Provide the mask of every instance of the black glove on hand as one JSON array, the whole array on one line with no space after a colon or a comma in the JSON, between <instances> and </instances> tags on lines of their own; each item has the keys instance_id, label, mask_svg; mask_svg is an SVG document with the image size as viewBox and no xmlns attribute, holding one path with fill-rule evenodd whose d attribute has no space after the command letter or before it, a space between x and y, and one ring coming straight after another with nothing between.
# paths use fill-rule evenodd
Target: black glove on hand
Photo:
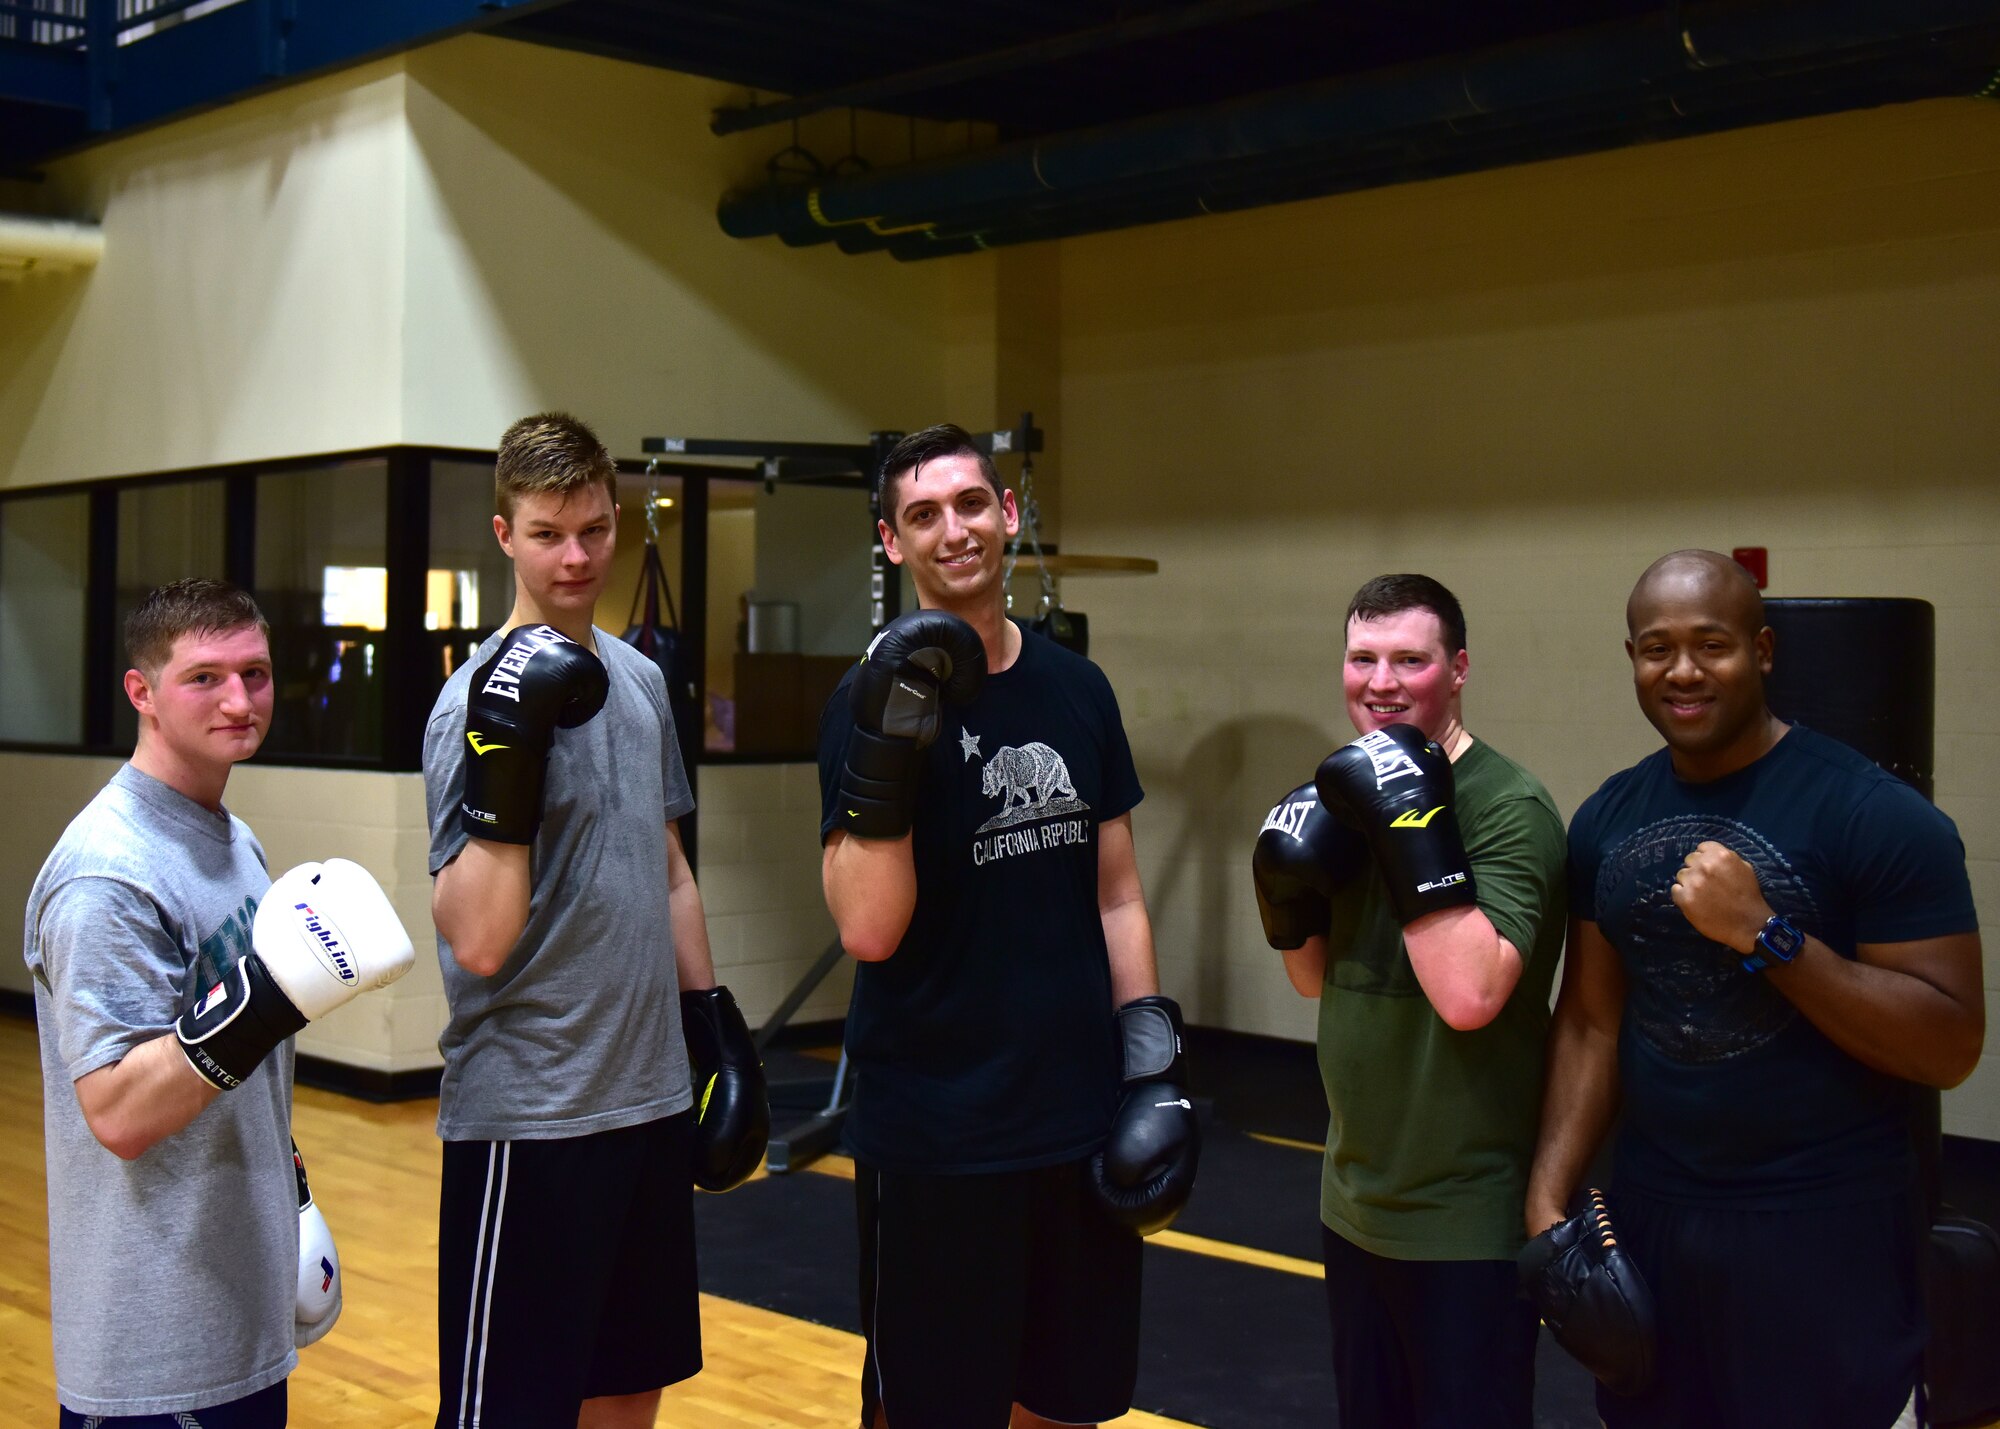
<instances>
[{"instance_id":1,"label":"black glove on hand","mask_svg":"<svg viewBox=\"0 0 2000 1429\"><path fill-rule=\"evenodd\" d=\"M1100 1202L1120 1221L1144 1237L1166 1228L1186 1203L1195 1178L1200 1148L1200 1129L1185 1089L1181 1011L1173 1000L1158 995L1137 998L1116 1013L1123 1054L1125 1093L1104 1148L1091 1159L1090 1182Z\"/></svg>"},{"instance_id":2,"label":"black glove on hand","mask_svg":"<svg viewBox=\"0 0 2000 1429\"><path fill-rule=\"evenodd\" d=\"M1618 1244L1603 1193L1593 1187L1582 1212L1535 1237L1519 1252L1517 1263L1522 1291L1534 1303L1560 1345L1614 1393L1640 1395L1652 1386L1656 1371L1656 1338L1653 1300L1636 1266Z\"/></svg>"},{"instance_id":3,"label":"black glove on hand","mask_svg":"<svg viewBox=\"0 0 2000 1429\"><path fill-rule=\"evenodd\" d=\"M1269 812L1256 841L1252 863L1257 902L1268 943L1277 950L1299 949L1310 936L1327 934L1331 923L1331 898L1362 872L1369 855L1365 840L1353 829L1327 813L1312 783L1294 790Z\"/></svg>"},{"instance_id":4,"label":"black glove on hand","mask_svg":"<svg viewBox=\"0 0 2000 1429\"><path fill-rule=\"evenodd\" d=\"M898 839L911 829L922 752L935 741L942 727L942 704L971 702L983 681L986 667L984 643L968 622L946 612L922 609L887 624L873 640L850 687L850 705L855 723L847 744L838 790L840 827L849 834L867 838Z\"/></svg>"},{"instance_id":5,"label":"black glove on hand","mask_svg":"<svg viewBox=\"0 0 2000 1429\"><path fill-rule=\"evenodd\" d=\"M1315 786L1326 808L1365 836L1382 873L1397 919L1406 926L1428 912L1477 902L1471 868L1455 814L1451 764L1444 751L1412 725L1395 724L1363 736L1329 755L1316 772Z\"/></svg>"}]
</instances>

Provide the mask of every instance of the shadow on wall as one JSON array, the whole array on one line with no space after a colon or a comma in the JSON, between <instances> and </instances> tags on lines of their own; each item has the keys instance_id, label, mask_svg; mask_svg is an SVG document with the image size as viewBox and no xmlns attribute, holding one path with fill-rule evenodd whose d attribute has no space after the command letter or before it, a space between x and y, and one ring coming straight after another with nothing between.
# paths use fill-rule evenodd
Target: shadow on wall
<instances>
[{"instance_id":1,"label":"shadow on wall","mask_svg":"<svg viewBox=\"0 0 2000 1429\"><path fill-rule=\"evenodd\" d=\"M662 428L729 426L717 435L772 434L831 440L848 434L797 430L823 414L905 412L913 383L928 410L938 402L943 279L938 270L846 261L830 249L813 255L730 239L716 225L714 205L748 150L726 146L707 133L708 109L720 91L707 81L540 47L471 36L421 52L409 61L411 134L449 239L433 253L460 268L431 300L471 304L485 311L439 312L442 344L470 344L495 327L505 332L509 360L536 400L566 401L598 415L613 446Z\"/></svg>"},{"instance_id":2,"label":"shadow on wall","mask_svg":"<svg viewBox=\"0 0 2000 1429\"><path fill-rule=\"evenodd\" d=\"M11 284L0 284L0 486L61 479L88 473L22 472L23 449L35 427L35 415L47 396L78 319L92 273L88 270L27 278Z\"/></svg>"},{"instance_id":3,"label":"shadow on wall","mask_svg":"<svg viewBox=\"0 0 2000 1429\"><path fill-rule=\"evenodd\" d=\"M1182 991L1192 1021L1232 1027L1225 952L1247 935L1232 924L1249 899L1249 855L1265 814L1285 794L1302 782L1339 740L1317 724L1276 714L1228 721L1213 727L1196 740L1174 772L1142 771L1143 782L1175 797L1184 813L1181 826L1164 852L1149 852L1165 871L1147 899L1156 910L1176 909L1176 935L1170 942L1193 949L1194 985Z\"/></svg>"}]
</instances>

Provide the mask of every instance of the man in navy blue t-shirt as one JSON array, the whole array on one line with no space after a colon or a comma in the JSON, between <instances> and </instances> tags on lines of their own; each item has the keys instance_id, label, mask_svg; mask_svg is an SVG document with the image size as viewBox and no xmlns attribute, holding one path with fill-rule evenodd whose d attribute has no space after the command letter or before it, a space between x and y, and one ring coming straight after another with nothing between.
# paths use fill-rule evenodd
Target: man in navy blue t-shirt
<instances>
[{"instance_id":1,"label":"man in navy blue t-shirt","mask_svg":"<svg viewBox=\"0 0 2000 1429\"><path fill-rule=\"evenodd\" d=\"M830 910L858 967L845 1040L856 1083L844 1134L856 1161L864 1330L863 1423L903 1429L992 1429L1091 1424L1126 1412L1136 1374L1141 1235L1164 1226L1187 1196L1199 1140L1179 1075L1179 1008L1159 994L1151 931L1134 855L1130 813L1142 795L1113 692L1096 665L1005 618L1002 555L1019 522L1014 499L962 429L942 425L906 436L882 466L879 531L888 559L910 571L922 608L886 626L829 701L820 726L823 880Z\"/></svg>"},{"instance_id":2,"label":"man in navy blue t-shirt","mask_svg":"<svg viewBox=\"0 0 2000 1429\"><path fill-rule=\"evenodd\" d=\"M1953 824L1909 786L1840 743L1775 718L1764 703L1774 644L1755 585L1732 560L1710 551L1677 551L1653 563L1627 601L1628 645L1639 704L1667 747L1610 779L1579 810L1569 830L1571 933L1552 1029L1541 1131L1526 1202L1530 1236L1555 1223L1622 1105L1611 1200L1621 1239L1651 1286L1659 1313L1659 1372L1654 1390L1630 1400L1599 1390L1599 1409L1610 1429L1677 1425L1886 1429L1911 1413L1925 1335L1916 1265L1921 1226L1909 1129L1913 1086L1954 1087L1974 1069L1984 1037L1981 945L1960 842Z\"/></svg>"}]
</instances>

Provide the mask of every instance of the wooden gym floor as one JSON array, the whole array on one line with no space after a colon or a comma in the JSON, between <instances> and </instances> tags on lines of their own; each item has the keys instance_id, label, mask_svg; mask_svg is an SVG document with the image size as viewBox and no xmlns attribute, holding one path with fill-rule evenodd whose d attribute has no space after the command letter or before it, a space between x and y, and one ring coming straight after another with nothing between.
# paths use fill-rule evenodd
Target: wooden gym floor
<instances>
[{"instance_id":1,"label":"wooden gym floor","mask_svg":"<svg viewBox=\"0 0 2000 1429\"><path fill-rule=\"evenodd\" d=\"M295 1127L316 1191L336 1239L346 1280L342 1318L327 1338L303 1351L290 1385L291 1422L307 1429L411 1429L432 1424L436 1407L436 1219L439 1152L434 1130L435 1099L380 1106L302 1087L295 1094ZM658 1423L667 1426L756 1426L765 1429L849 1429L857 1422L862 1342L856 1335L706 1294L702 1298L705 1370L693 1380L667 1390ZM0 1424L48 1424L55 1419L48 1302L47 1228L40 1070L35 1025L24 1017L0 1016L0 1266ZM1115 1421L1119 1429L1175 1429L1182 1421L1136 1411ZM852 1173L840 1158L827 1158L828 1174Z\"/></svg>"}]
</instances>

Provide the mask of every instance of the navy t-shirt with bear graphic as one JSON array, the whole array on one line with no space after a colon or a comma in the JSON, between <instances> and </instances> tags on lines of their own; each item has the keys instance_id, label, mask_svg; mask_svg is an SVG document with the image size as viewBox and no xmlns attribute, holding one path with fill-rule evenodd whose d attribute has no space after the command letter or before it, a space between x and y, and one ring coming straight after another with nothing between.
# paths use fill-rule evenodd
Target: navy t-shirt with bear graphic
<instances>
[{"instance_id":1,"label":"navy t-shirt with bear graphic","mask_svg":"<svg viewBox=\"0 0 2000 1429\"><path fill-rule=\"evenodd\" d=\"M855 1157L884 1171L997 1172L1079 1160L1102 1144L1117 1105L1120 1075L1105 938L1098 903L1098 829L1138 804L1142 794L1114 695L1095 664L1024 628L1020 656L1006 671L989 674L974 702L944 708L944 729L925 757L912 830L918 893L911 924L894 956L857 967L845 1041L855 1082L844 1137ZM825 706L819 740L823 842L838 825L838 780L849 731L851 670Z\"/></svg>"},{"instance_id":2,"label":"navy t-shirt with bear graphic","mask_svg":"<svg viewBox=\"0 0 2000 1429\"><path fill-rule=\"evenodd\" d=\"M1745 972L1738 953L1701 937L1671 899L1675 872L1699 842L1718 841L1751 863L1769 906L1845 958L1854 958L1858 944L1905 943L1977 930L1962 843L1951 820L1908 785L1834 739L1794 726L1758 761L1718 780L1696 784L1678 778L1664 749L1608 780L1578 811L1569 830L1571 915L1595 923L1619 954L1627 985L1619 1045L1624 1117L1617 1148L1616 1183L1668 1199L1772 1209L1845 1204L1893 1194L1911 1179L1910 1084L1871 1069L1838 1048L1760 973Z\"/></svg>"}]
</instances>

